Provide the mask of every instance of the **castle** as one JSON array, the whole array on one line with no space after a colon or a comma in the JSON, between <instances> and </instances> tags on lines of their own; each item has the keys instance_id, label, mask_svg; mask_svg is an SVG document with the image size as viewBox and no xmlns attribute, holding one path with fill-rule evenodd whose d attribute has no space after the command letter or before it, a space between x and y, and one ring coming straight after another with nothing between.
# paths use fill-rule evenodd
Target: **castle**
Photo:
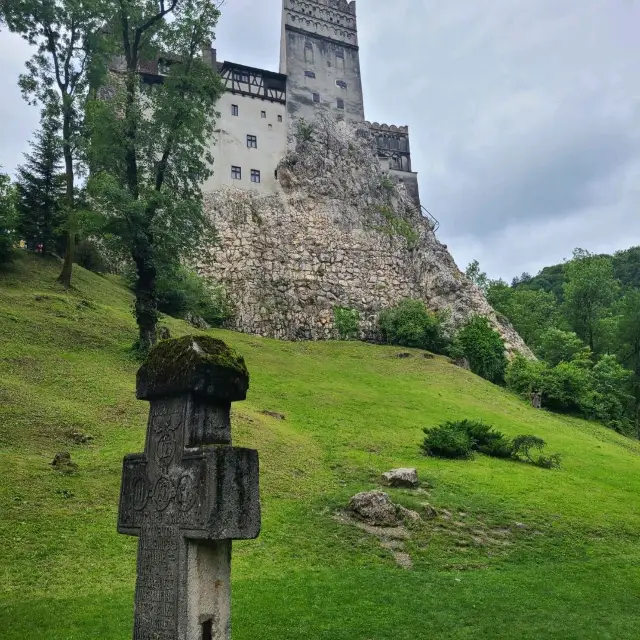
<instances>
[{"instance_id":1,"label":"castle","mask_svg":"<svg viewBox=\"0 0 640 640\"><path fill-rule=\"evenodd\" d=\"M217 62L215 49L210 48L203 53L209 62L217 67L227 89L216 106L220 114L217 123L216 140L212 142L211 151L214 158L214 174L205 185L205 191L212 191L225 185L271 193L278 191L276 168L286 153L288 137L300 119L312 124L319 112L328 112L352 122L365 122L356 14L356 2L343 0L283 0L281 48L279 73L226 61ZM366 122L376 141L379 158L383 168L404 184L415 203L419 206L418 175L412 171L408 127Z\"/></svg>"}]
</instances>

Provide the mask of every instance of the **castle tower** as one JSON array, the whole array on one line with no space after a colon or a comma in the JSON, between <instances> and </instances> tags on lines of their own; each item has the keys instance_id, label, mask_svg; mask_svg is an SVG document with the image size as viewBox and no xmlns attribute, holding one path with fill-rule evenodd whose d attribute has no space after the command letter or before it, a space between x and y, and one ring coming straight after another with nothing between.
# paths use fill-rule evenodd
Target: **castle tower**
<instances>
[{"instance_id":1,"label":"castle tower","mask_svg":"<svg viewBox=\"0 0 640 640\"><path fill-rule=\"evenodd\" d=\"M344 0L283 0L283 14L280 65L280 74L287 74L287 111L290 119L303 118L308 121L313 121L319 108L327 109L355 121L364 121L364 113L356 19L356 2Z\"/></svg>"}]
</instances>

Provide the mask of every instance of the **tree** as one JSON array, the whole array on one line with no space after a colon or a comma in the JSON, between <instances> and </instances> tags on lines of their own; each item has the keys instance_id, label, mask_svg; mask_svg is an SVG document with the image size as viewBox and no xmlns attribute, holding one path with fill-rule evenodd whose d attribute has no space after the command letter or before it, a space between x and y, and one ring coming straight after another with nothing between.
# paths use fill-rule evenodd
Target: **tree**
<instances>
[{"instance_id":1,"label":"tree","mask_svg":"<svg viewBox=\"0 0 640 640\"><path fill-rule=\"evenodd\" d=\"M489 280L486 272L481 271L480 266L478 261L474 259L467 267L464 274L485 294L489 285Z\"/></svg>"},{"instance_id":2,"label":"tree","mask_svg":"<svg viewBox=\"0 0 640 640\"><path fill-rule=\"evenodd\" d=\"M536 350L536 354L551 366L555 366L563 362L567 363L576 360L582 360L589 359L591 355L591 351L574 332L563 331L557 328L551 327L546 330L541 334L539 344Z\"/></svg>"},{"instance_id":3,"label":"tree","mask_svg":"<svg viewBox=\"0 0 640 640\"><path fill-rule=\"evenodd\" d=\"M640 438L640 291L629 291L624 297L620 306L620 316L618 324L617 341L619 345L619 355L625 366L633 372L631 379L630 389L634 400L634 418L636 433L636 437Z\"/></svg>"},{"instance_id":4,"label":"tree","mask_svg":"<svg viewBox=\"0 0 640 640\"><path fill-rule=\"evenodd\" d=\"M15 240L15 236L14 232L16 215L15 208L15 189L8 175L0 172L0 264L10 261L13 245Z\"/></svg>"},{"instance_id":5,"label":"tree","mask_svg":"<svg viewBox=\"0 0 640 640\"><path fill-rule=\"evenodd\" d=\"M41 244L41 251L44 256L52 251L59 237L59 229L63 224L61 206L65 193L64 176L60 174L62 163L62 151L60 142L58 121L52 118L43 118L42 127L32 145L32 153L25 155L26 163L18 168L18 176L16 185L18 218L16 228L21 238L25 240L32 249Z\"/></svg>"},{"instance_id":6,"label":"tree","mask_svg":"<svg viewBox=\"0 0 640 640\"><path fill-rule=\"evenodd\" d=\"M2 0L3 16L10 30L20 35L37 50L27 63L27 72L20 76L19 83L25 100L30 104L40 104L46 117L59 116L61 124L62 145L65 173L65 193L64 212L66 223L66 246L63 267L58 280L68 289L71 282L74 246L75 242L76 182L81 163L79 156L80 133L83 125L84 101L88 90L90 73L97 51L100 30L104 22L101 11L103 5L102 0Z\"/></svg>"},{"instance_id":7,"label":"tree","mask_svg":"<svg viewBox=\"0 0 640 640\"><path fill-rule=\"evenodd\" d=\"M539 290L531 290L519 287L514 289L509 287L502 281L492 281L489 286L487 292L487 299L494 309L507 317L516 330L529 346L535 347L539 344L541 333L558 322L558 306L554 294Z\"/></svg>"},{"instance_id":8,"label":"tree","mask_svg":"<svg viewBox=\"0 0 640 640\"><path fill-rule=\"evenodd\" d=\"M211 157L207 150L215 122L214 104L225 89L216 71L200 57L203 46L209 46L219 14L215 4L193 0L146 0L142 2L118 0L118 10L111 32L112 52L123 61L123 67L110 75L109 99L95 100L91 106L91 192L107 216L107 230L116 238L136 268L135 313L139 331L139 347L144 350L156 342L157 307L156 284L158 264L192 256L214 230L203 210L201 184L211 173ZM161 83L149 84L141 82L140 69L143 64L156 64L161 60L170 70Z\"/></svg>"},{"instance_id":9,"label":"tree","mask_svg":"<svg viewBox=\"0 0 640 640\"><path fill-rule=\"evenodd\" d=\"M573 329L589 346L592 351L597 352L600 345L597 342L599 324L606 314L609 306L613 303L619 285L613 276L613 267L610 259L606 257L594 256L583 250L576 249L572 260L565 265L565 270L567 281L563 286L565 301L565 313Z\"/></svg>"}]
</instances>

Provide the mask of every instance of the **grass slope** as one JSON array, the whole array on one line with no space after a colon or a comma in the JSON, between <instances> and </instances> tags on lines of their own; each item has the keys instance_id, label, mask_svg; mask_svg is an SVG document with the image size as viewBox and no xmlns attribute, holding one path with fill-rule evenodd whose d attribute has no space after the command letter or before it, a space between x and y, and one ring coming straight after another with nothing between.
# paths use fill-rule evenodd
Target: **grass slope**
<instances>
[{"instance_id":1,"label":"grass slope","mask_svg":"<svg viewBox=\"0 0 640 640\"><path fill-rule=\"evenodd\" d=\"M287 343L224 331L212 331L244 354L252 376L249 398L234 407L235 443L260 449L264 530L257 541L234 544L234 640L392 640L423 638L614 639L640 637L640 446L596 425L532 410L508 393L441 359L395 359L397 349L354 343ZM117 535L115 528L122 455L142 450L147 405L134 399L135 362L126 350L135 337L129 293L113 278L101 278L76 267L73 292L66 294L54 283L59 265L24 255L0 279L0 633L5 640L36 637L67 640L84 638L119 639L130 637L135 569L135 539ZM417 532L408 549L414 561L414 570L401 569L375 539L332 518L332 514L356 492L376 487L377 474L396 466L416 466L432 488L422 496L391 490L394 499L410 507L422 499L453 514ZM483 418L510 435L532 433L549 441L549 449L564 454L563 469L556 472L480 456L469 462L441 461L420 456L421 428L450 418ZM69 450L80 467L75 475L62 475L48 466L56 451ZM74 445L67 436L73 429L96 436L91 445ZM174 336L190 331L181 321L166 319ZM286 413L284 422L260 414L264 409Z\"/></svg>"}]
</instances>

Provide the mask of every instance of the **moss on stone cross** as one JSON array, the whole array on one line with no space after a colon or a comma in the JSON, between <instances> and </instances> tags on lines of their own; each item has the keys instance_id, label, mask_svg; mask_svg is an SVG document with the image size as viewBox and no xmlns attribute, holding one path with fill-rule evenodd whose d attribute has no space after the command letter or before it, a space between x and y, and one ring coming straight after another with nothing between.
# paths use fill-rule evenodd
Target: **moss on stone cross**
<instances>
[{"instance_id":1,"label":"moss on stone cross","mask_svg":"<svg viewBox=\"0 0 640 640\"><path fill-rule=\"evenodd\" d=\"M160 396L174 395L190 391L202 395L222 397L231 401L244 399L249 385L249 373L245 364L244 358L222 341L208 336L189 335L179 338L165 340L153 347L137 375L137 397L141 399L150 399Z\"/></svg>"}]
</instances>

